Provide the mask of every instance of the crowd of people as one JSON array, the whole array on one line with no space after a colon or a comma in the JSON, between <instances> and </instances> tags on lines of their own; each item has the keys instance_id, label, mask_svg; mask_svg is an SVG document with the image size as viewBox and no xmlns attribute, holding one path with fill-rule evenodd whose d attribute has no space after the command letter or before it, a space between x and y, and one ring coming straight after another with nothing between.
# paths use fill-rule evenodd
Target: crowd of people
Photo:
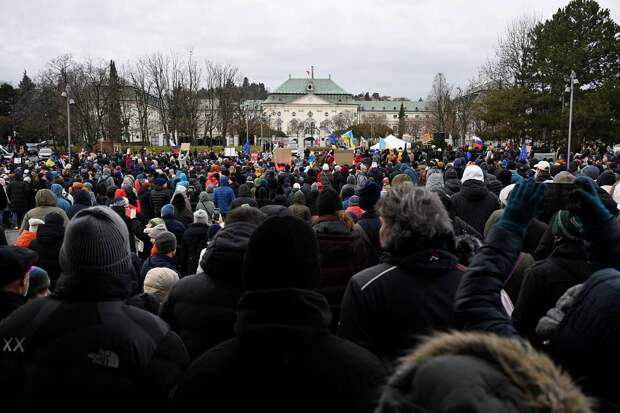
<instances>
[{"instance_id":1,"label":"crowd of people","mask_svg":"<svg viewBox=\"0 0 620 413\"><path fill-rule=\"evenodd\" d=\"M66 406L129 407L187 409L199 406L212 411L263 410L267 411L486 412L534 411L557 412L617 411L620 401L612 378L620 361L617 353L620 307L620 225L617 218L620 201L620 152L593 143L570 155L537 160L535 149L526 156L514 145L436 150L413 149L357 150L350 164L337 165L332 151L307 152L285 164L274 164L269 153L229 158L222 153L88 153L2 166L0 182L2 225L20 231L14 244L9 246L1 230L0 249L0 386L7 408L46 407L61 395ZM559 198L561 184L572 190L567 198Z\"/></svg>"}]
</instances>

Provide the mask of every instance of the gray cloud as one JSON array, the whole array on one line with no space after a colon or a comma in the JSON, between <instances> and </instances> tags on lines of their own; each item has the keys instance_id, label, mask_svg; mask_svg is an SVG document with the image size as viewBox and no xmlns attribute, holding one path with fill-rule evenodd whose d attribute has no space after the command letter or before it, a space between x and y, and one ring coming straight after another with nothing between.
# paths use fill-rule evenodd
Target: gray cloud
<instances>
[{"instance_id":1,"label":"gray cloud","mask_svg":"<svg viewBox=\"0 0 620 413\"><path fill-rule=\"evenodd\" d=\"M4 0L2 14L6 16L0 29L0 79L17 84L24 69L33 75L43 69L49 60L67 52L78 58L113 59L122 64L154 51L183 53L191 48L198 58L236 65L250 79L264 82L273 90L291 74L302 76L314 64L317 76L325 77L329 75L351 93L374 90L391 96L426 97L434 75L441 70L451 83L463 85L477 74L478 68L492 55L495 43L510 22L525 12L547 18L568 1L562 0L319 0L313 2L293 0L187 0L183 1L111 0L100 2L81 0L26 0L16 1ZM598 0L602 7L610 8L614 19L619 21L620 9L616 0Z\"/></svg>"}]
</instances>

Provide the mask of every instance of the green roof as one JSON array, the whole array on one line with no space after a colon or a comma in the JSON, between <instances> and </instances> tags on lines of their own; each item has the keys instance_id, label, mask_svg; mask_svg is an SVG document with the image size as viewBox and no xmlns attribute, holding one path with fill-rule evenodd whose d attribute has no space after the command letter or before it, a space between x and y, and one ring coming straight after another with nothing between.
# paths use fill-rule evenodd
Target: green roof
<instances>
[{"instance_id":1,"label":"green roof","mask_svg":"<svg viewBox=\"0 0 620 413\"><path fill-rule=\"evenodd\" d=\"M272 93L275 94L300 94L313 93L319 95L350 95L350 93L346 91L332 80L331 79L317 78L312 79L306 78L289 78Z\"/></svg>"},{"instance_id":2,"label":"green roof","mask_svg":"<svg viewBox=\"0 0 620 413\"><path fill-rule=\"evenodd\" d=\"M430 103L425 101L383 101L375 100L373 101L357 101L360 111L383 111L390 112L399 111L402 103L406 112L414 112L431 111Z\"/></svg>"}]
</instances>

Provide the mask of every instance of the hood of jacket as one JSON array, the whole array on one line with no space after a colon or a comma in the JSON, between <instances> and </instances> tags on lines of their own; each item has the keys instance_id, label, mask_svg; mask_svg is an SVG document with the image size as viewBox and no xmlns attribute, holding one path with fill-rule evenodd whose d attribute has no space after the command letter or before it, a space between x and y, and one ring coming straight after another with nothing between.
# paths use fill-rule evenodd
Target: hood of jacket
<instances>
[{"instance_id":1,"label":"hood of jacket","mask_svg":"<svg viewBox=\"0 0 620 413\"><path fill-rule=\"evenodd\" d=\"M488 195L489 191L485 183L481 181L474 179L470 179L465 181L462 185L460 192L466 199L471 200L477 200L482 199Z\"/></svg>"},{"instance_id":2,"label":"hood of jacket","mask_svg":"<svg viewBox=\"0 0 620 413\"><path fill-rule=\"evenodd\" d=\"M64 237L65 230L62 225L50 224L40 224L37 230L37 241L42 245L49 246L53 245L62 244Z\"/></svg>"},{"instance_id":3,"label":"hood of jacket","mask_svg":"<svg viewBox=\"0 0 620 413\"><path fill-rule=\"evenodd\" d=\"M438 190L443 189L444 181L442 172L439 170L432 169L427 177L426 188L432 190Z\"/></svg>"},{"instance_id":4,"label":"hood of jacket","mask_svg":"<svg viewBox=\"0 0 620 413\"><path fill-rule=\"evenodd\" d=\"M265 348L268 352L291 352L290 342L295 342L306 345L318 336L329 334L329 325L331 321L331 313L329 305L324 296L314 291L292 288L267 290L249 291L243 295L238 305L237 318L235 326L235 333L242 343L246 341ZM286 311L281 310L286 307Z\"/></svg>"},{"instance_id":5,"label":"hood of jacket","mask_svg":"<svg viewBox=\"0 0 620 413\"><path fill-rule=\"evenodd\" d=\"M238 286L242 286L242 272L245 253L247 249L248 242L256 227L255 225L245 222L236 222L225 226L220 230L214 238L209 244L200 262L200 266L209 277L213 277L224 283L231 285Z\"/></svg>"},{"instance_id":6,"label":"hood of jacket","mask_svg":"<svg viewBox=\"0 0 620 413\"><path fill-rule=\"evenodd\" d=\"M62 299L81 301L96 301L123 300L129 297L131 290L131 284L132 282L130 274L118 274L114 276L106 275L82 274L71 274L63 272L56 283L52 296Z\"/></svg>"},{"instance_id":7,"label":"hood of jacket","mask_svg":"<svg viewBox=\"0 0 620 413\"><path fill-rule=\"evenodd\" d=\"M35 199L36 205L37 207L46 206L56 206L56 195L50 190L46 189L42 189L36 192Z\"/></svg>"},{"instance_id":8,"label":"hood of jacket","mask_svg":"<svg viewBox=\"0 0 620 413\"><path fill-rule=\"evenodd\" d=\"M313 228L316 234L343 235L351 235L352 231L345 223L335 216L328 215L328 216L321 216Z\"/></svg>"},{"instance_id":9,"label":"hood of jacket","mask_svg":"<svg viewBox=\"0 0 620 413\"><path fill-rule=\"evenodd\" d=\"M230 186L229 185L229 178L226 176L222 176L220 179L220 183L219 181L220 187Z\"/></svg>"},{"instance_id":10,"label":"hood of jacket","mask_svg":"<svg viewBox=\"0 0 620 413\"><path fill-rule=\"evenodd\" d=\"M50 188L51 191L55 194L57 198L62 198L63 187L61 185L57 184L52 184Z\"/></svg>"},{"instance_id":11,"label":"hood of jacket","mask_svg":"<svg viewBox=\"0 0 620 413\"><path fill-rule=\"evenodd\" d=\"M377 412L427 411L508 412L537 411L591 412L590 402L568 376L555 366L549 357L536 351L530 346L519 341L490 334L468 333L443 333L432 338L402 359L400 367L390 379L382 395Z\"/></svg>"},{"instance_id":12,"label":"hood of jacket","mask_svg":"<svg viewBox=\"0 0 620 413\"><path fill-rule=\"evenodd\" d=\"M91 205L91 198L89 193L83 190L78 190L73 193L73 197L74 205L77 204L86 206L90 207Z\"/></svg>"},{"instance_id":13,"label":"hood of jacket","mask_svg":"<svg viewBox=\"0 0 620 413\"><path fill-rule=\"evenodd\" d=\"M201 202L205 203L208 201L213 201L213 193L209 193L205 191L201 191L199 195L199 202Z\"/></svg>"}]
</instances>

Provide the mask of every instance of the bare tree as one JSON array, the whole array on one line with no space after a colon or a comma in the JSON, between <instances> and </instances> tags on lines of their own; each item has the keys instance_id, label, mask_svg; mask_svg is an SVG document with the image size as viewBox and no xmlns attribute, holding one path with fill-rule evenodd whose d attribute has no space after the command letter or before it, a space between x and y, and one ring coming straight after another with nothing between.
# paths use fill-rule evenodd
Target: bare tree
<instances>
[{"instance_id":1,"label":"bare tree","mask_svg":"<svg viewBox=\"0 0 620 413\"><path fill-rule=\"evenodd\" d=\"M213 97L217 102L217 116L219 123L219 129L224 140L230 127L233 127L234 118L239 109L240 95L237 87L240 82L241 76L237 67L230 65L222 65L207 61L206 63L207 83L213 89Z\"/></svg>"},{"instance_id":2,"label":"bare tree","mask_svg":"<svg viewBox=\"0 0 620 413\"><path fill-rule=\"evenodd\" d=\"M452 96L453 88L447 81L445 75L442 73L438 73L434 79L431 92L428 98L434 113L433 116L433 129L438 132L450 133L454 127L455 114L453 98Z\"/></svg>"},{"instance_id":3,"label":"bare tree","mask_svg":"<svg viewBox=\"0 0 620 413\"><path fill-rule=\"evenodd\" d=\"M333 123L336 130L343 130L351 128L356 122L357 118L357 114L347 110L339 113L333 118Z\"/></svg>"},{"instance_id":4,"label":"bare tree","mask_svg":"<svg viewBox=\"0 0 620 413\"><path fill-rule=\"evenodd\" d=\"M494 83L498 88L515 86L522 87L526 86L526 82L527 76L526 72L531 56L531 52L533 45L533 38L531 34L535 26L540 22L540 18L533 15L526 14L513 21L507 28L503 36L499 38L494 57L483 66L481 72L482 77Z\"/></svg>"},{"instance_id":5,"label":"bare tree","mask_svg":"<svg viewBox=\"0 0 620 413\"><path fill-rule=\"evenodd\" d=\"M156 98L156 103L163 129L164 136L169 140L170 136L170 131L169 127L170 119L170 114L169 107L171 91L170 74L170 58L159 53L146 57L145 62L146 69Z\"/></svg>"},{"instance_id":6,"label":"bare tree","mask_svg":"<svg viewBox=\"0 0 620 413\"><path fill-rule=\"evenodd\" d=\"M150 143L149 112L151 106L154 102L152 94L153 88L153 84L148 72L148 61L143 58L136 61L129 73L131 87L134 99L136 112L142 141L148 144Z\"/></svg>"}]
</instances>

